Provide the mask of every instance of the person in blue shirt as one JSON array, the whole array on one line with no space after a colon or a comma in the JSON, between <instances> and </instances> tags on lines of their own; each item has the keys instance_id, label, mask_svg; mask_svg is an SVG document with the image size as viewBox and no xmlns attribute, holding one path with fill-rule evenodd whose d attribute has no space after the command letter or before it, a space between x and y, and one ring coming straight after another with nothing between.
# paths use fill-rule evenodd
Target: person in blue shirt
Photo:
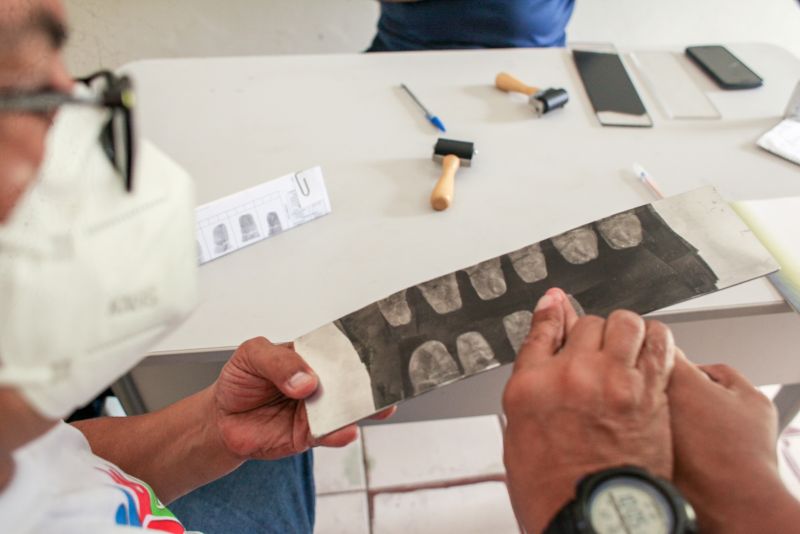
<instances>
[{"instance_id":1,"label":"person in blue shirt","mask_svg":"<svg viewBox=\"0 0 800 534\"><path fill-rule=\"evenodd\" d=\"M564 46L566 41L566 27L573 12L575 0L381 0L381 8L376 35L367 52L449 49L532 47L545 47Z\"/></svg>"}]
</instances>

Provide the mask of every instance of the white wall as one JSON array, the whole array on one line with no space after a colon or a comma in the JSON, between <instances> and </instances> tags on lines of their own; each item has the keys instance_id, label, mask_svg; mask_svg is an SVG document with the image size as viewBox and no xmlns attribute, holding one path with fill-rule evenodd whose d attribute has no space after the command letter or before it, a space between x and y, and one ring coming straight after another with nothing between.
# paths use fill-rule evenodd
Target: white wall
<instances>
[{"instance_id":1,"label":"white wall","mask_svg":"<svg viewBox=\"0 0 800 534\"><path fill-rule=\"evenodd\" d=\"M67 7L72 34L67 53L68 65L76 72L84 72L102 66L115 67L134 59L158 57L180 57L347 52L357 52L369 46L377 19L378 5L374 0L64 0Z\"/></svg>"},{"instance_id":2,"label":"white wall","mask_svg":"<svg viewBox=\"0 0 800 534\"><path fill-rule=\"evenodd\" d=\"M800 2L796 0L577 0L577 8L572 23L569 38L573 41L612 41L629 44L711 44L721 42L753 41L774 43L791 50L795 55L800 56Z\"/></svg>"},{"instance_id":3,"label":"white wall","mask_svg":"<svg viewBox=\"0 0 800 534\"><path fill-rule=\"evenodd\" d=\"M369 45L379 10L375 0L65 0L74 34L67 52L69 66L76 72L85 72L101 66L115 67L134 59L158 57L212 56L268 54L357 52ZM698 44L720 42L761 41L779 44L800 56L800 2L796 0L577 0L577 8L567 34L570 41L613 41L619 44Z\"/></svg>"}]
</instances>

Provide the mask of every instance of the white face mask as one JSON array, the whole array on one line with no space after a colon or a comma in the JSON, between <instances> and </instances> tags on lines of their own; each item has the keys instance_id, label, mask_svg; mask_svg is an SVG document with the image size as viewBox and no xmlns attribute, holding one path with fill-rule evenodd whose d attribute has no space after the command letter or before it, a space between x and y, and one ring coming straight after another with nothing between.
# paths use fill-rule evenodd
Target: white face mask
<instances>
[{"instance_id":1,"label":"white face mask","mask_svg":"<svg viewBox=\"0 0 800 534\"><path fill-rule=\"evenodd\" d=\"M195 306L197 289L197 254L195 249L193 185L189 176L167 157L145 141L139 143L132 194L125 191L123 181L104 154L98 139L109 112L70 106L61 109L48 138L47 151L38 182L26 193L5 225L0 225L0 384L15 386L43 416L60 419L86 403L141 360L150 346L177 326Z\"/></svg>"}]
</instances>

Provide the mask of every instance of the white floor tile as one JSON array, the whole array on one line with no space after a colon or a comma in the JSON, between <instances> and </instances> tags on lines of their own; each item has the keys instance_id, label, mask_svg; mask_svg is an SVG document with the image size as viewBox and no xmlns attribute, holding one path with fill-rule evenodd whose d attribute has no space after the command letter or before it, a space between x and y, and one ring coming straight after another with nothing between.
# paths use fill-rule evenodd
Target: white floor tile
<instances>
[{"instance_id":1,"label":"white floor tile","mask_svg":"<svg viewBox=\"0 0 800 534\"><path fill-rule=\"evenodd\" d=\"M366 492L358 492L334 494L317 497L316 510L315 534L370 534L369 523L369 517Z\"/></svg>"},{"instance_id":2,"label":"white floor tile","mask_svg":"<svg viewBox=\"0 0 800 534\"><path fill-rule=\"evenodd\" d=\"M770 385L759 386L758 388L761 392L763 394L773 400L780 390L781 386L780 384L774 384Z\"/></svg>"},{"instance_id":3,"label":"white floor tile","mask_svg":"<svg viewBox=\"0 0 800 534\"><path fill-rule=\"evenodd\" d=\"M778 441L777 449L779 472L784 483L789 490L796 498L800 499L800 427L791 424L782 434Z\"/></svg>"},{"instance_id":4,"label":"white floor tile","mask_svg":"<svg viewBox=\"0 0 800 534\"><path fill-rule=\"evenodd\" d=\"M373 534L441 534L446 533L473 534L520 534L519 529L511 507L505 484L498 482L488 482L463 486L458 486L442 489L419 490L414 492L377 494L374 498Z\"/></svg>"},{"instance_id":5,"label":"white floor tile","mask_svg":"<svg viewBox=\"0 0 800 534\"><path fill-rule=\"evenodd\" d=\"M360 433L359 438L354 442L343 448L331 448L319 447L314 450L314 472L317 495L341 492L362 490L366 489L362 440Z\"/></svg>"},{"instance_id":6,"label":"white floor tile","mask_svg":"<svg viewBox=\"0 0 800 534\"><path fill-rule=\"evenodd\" d=\"M370 490L392 487L397 487L483 476L500 475L504 473L502 458L502 432L497 416L485 416L410 423L390 424L363 428L367 465L367 476Z\"/></svg>"}]
</instances>

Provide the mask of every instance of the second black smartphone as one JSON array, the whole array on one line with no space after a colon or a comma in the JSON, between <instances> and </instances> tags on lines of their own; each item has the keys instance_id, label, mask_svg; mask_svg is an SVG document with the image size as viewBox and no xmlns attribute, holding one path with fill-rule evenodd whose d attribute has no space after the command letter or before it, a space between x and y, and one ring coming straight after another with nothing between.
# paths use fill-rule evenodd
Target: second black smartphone
<instances>
[{"instance_id":1,"label":"second black smartphone","mask_svg":"<svg viewBox=\"0 0 800 534\"><path fill-rule=\"evenodd\" d=\"M708 45L706 46L691 46L686 48L686 54L720 86L725 89L743 89L760 87L764 81L760 77L724 47L719 45Z\"/></svg>"}]
</instances>

